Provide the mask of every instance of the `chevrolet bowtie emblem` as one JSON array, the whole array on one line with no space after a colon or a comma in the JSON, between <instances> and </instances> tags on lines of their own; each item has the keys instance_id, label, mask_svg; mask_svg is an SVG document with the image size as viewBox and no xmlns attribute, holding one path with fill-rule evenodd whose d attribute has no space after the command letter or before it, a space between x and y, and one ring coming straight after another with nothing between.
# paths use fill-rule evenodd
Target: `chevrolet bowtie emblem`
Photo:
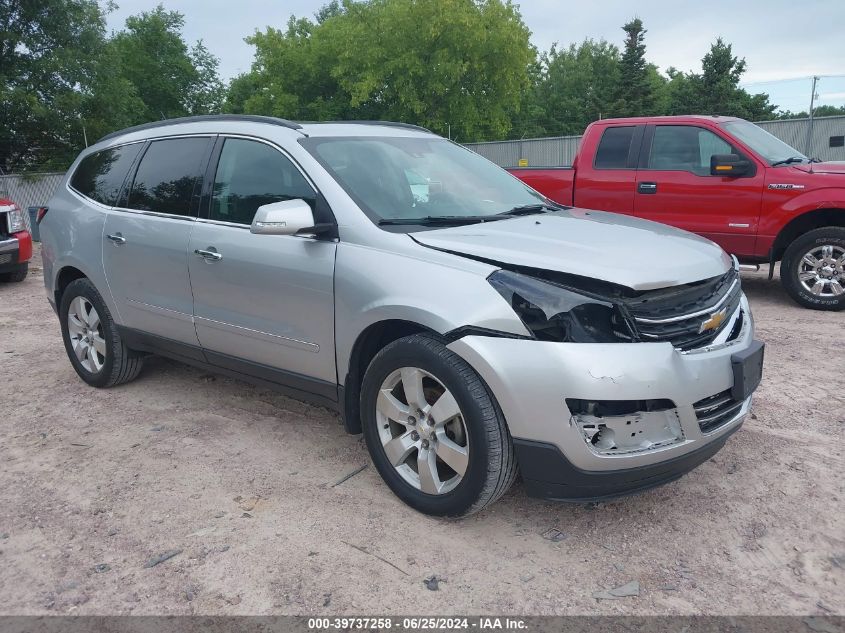
<instances>
[{"instance_id":1,"label":"chevrolet bowtie emblem","mask_svg":"<svg viewBox=\"0 0 845 633\"><path fill-rule=\"evenodd\" d=\"M710 315L710 317L702 322L698 333L703 333L707 331L718 329L727 317L727 308L723 308L723 309Z\"/></svg>"}]
</instances>

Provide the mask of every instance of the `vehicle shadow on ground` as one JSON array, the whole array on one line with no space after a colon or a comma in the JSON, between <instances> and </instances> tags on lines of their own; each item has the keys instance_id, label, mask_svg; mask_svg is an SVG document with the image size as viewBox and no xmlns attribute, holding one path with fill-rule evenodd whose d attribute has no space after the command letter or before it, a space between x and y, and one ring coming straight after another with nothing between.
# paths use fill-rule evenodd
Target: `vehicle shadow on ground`
<instances>
[{"instance_id":1,"label":"vehicle shadow on ground","mask_svg":"<svg viewBox=\"0 0 845 633\"><path fill-rule=\"evenodd\" d=\"M780 276L777 269L773 278L769 280L769 265L763 265L760 271L752 273L742 273L741 278L742 287L752 305L752 312L756 303L763 303L767 305L781 305L801 309L786 293L780 281Z\"/></svg>"}]
</instances>

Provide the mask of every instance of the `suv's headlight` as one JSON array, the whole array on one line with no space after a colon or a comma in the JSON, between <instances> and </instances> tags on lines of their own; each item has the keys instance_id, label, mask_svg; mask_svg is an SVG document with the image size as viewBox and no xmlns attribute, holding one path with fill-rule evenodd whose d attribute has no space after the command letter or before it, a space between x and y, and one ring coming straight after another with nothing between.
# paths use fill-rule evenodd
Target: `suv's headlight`
<instances>
[{"instance_id":1,"label":"suv's headlight","mask_svg":"<svg viewBox=\"0 0 845 633\"><path fill-rule=\"evenodd\" d=\"M22 211L18 207L13 207L7 214L8 232L11 233L19 232L27 230L26 220Z\"/></svg>"},{"instance_id":2,"label":"suv's headlight","mask_svg":"<svg viewBox=\"0 0 845 633\"><path fill-rule=\"evenodd\" d=\"M522 274L500 269L488 277L488 281L510 304L527 328L537 340L565 342L598 343L623 342L631 340L631 331L618 306L610 302L580 294L572 290Z\"/></svg>"}]
</instances>

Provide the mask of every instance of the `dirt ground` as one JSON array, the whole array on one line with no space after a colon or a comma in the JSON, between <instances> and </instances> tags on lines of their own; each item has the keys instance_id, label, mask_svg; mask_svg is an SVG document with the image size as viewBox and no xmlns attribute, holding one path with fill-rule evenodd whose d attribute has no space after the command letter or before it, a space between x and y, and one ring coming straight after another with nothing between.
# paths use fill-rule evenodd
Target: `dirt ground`
<instances>
[{"instance_id":1,"label":"dirt ground","mask_svg":"<svg viewBox=\"0 0 845 633\"><path fill-rule=\"evenodd\" d=\"M337 486L333 483L370 462L361 438L346 435L334 414L252 386L161 359L150 360L138 381L119 388L96 391L78 379L65 356L57 321L45 299L38 253L25 283L0 285L0 613L6 614L648 614L845 614L845 513L843 509L845 410L845 315L799 309L762 273L743 275L761 337L767 344L765 376L746 424L717 456L679 481L637 496L601 504L565 505L529 499L519 484L487 511L458 522L428 518L409 509L390 493L371 466ZM600 601L592 594L634 581L640 595ZM423 582L434 575L440 580L435 592Z\"/></svg>"}]
</instances>

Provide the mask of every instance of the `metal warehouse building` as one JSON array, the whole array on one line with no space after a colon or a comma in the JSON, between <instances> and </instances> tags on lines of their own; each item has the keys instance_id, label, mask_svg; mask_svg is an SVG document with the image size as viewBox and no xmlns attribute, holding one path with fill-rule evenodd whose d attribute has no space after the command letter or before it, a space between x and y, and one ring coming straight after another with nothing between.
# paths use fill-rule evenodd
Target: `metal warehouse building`
<instances>
[{"instance_id":1,"label":"metal warehouse building","mask_svg":"<svg viewBox=\"0 0 845 633\"><path fill-rule=\"evenodd\" d=\"M755 123L770 133L809 156L827 161L845 161L845 116L815 117L812 122L808 119L779 120ZM518 167L521 160L527 161L528 166L561 166L571 164L575 156L580 136L556 137L476 143L465 145L502 167Z\"/></svg>"}]
</instances>

